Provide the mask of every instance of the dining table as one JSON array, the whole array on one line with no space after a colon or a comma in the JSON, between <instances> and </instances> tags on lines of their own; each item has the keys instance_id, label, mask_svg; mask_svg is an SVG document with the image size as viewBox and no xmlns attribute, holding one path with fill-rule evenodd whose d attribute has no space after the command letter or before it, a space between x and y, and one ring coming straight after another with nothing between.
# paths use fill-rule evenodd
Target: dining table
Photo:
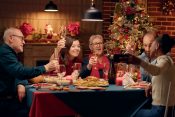
<instances>
[{"instance_id":1,"label":"dining table","mask_svg":"<svg viewBox=\"0 0 175 117\"><path fill-rule=\"evenodd\" d=\"M69 86L69 90L65 91L61 90L62 91L56 90L42 89L37 89L31 85L26 86L27 96L27 104L30 109L29 116L30 117L68 117L66 116L72 117L78 115L81 117L132 117L138 110L147 100L144 89L133 88L131 89L126 89L122 86L118 86L114 84L110 84L109 86L102 90L82 89L77 89L75 86L71 85Z\"/></svg>"}]
</instances>

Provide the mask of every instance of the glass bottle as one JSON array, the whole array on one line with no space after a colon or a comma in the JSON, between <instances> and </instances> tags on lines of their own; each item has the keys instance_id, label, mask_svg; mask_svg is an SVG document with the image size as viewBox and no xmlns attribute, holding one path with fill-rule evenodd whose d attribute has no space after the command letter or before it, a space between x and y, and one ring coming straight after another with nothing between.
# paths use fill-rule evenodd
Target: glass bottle
<instances>
[{"instance_id":1,"label":"glass bottle","mask_svg":"<svg viewBox=\"0 0 175 117\"><path fill-rule=\"evenodd\" d=\"M116 76L116 72L114 64L114 59L113 61L112 57L109 57L110 62L110 66L108 74L108 80L109 84L115 84Z\"/></svg>"}]
</instances>

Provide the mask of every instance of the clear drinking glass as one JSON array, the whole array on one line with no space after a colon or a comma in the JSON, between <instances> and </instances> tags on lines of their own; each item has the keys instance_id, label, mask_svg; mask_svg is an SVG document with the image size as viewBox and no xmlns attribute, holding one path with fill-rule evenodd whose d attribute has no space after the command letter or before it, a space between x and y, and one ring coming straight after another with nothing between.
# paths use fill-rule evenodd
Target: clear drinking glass
<instances>
[{"instance_id":1,"label":"clear drinking glass","mask_svg":"<svg viewBox=\"0 0 175 117\"><path fill-rule=\"evenodd\" d=\"M67 34L67 30L65 26L64 28L62 28L61 34L61 38L64 39L65 39L65 38Z\"/></svg>"},{"instance_id":2,"label":"clear drinking glass","mask_svg":"<svg viewBox=\"0 0 175 117\"><path fill-rule=\"evenodd\" d=\"M107 80L108 78L109 69L107 69L107 67L106 63L104 63L103 74L104 79Z\"/></svg>"},{"instance_id":3,"label":"clear drinking glass","mask_svg":"<svg viewBox=\"0 0 175 117\"><path fill-rule=\"evenodd\" d=\"M64 64L60 64L57 71L58 79L59 77L61 81L63 77L64 77L66 73L66 68Z\"/></svg>"},{"instance_id":4,"label":"clear drinking glass","mask_svg":"<svg viewBox=\"0 0 175 117\"><path fill-rule=\"evenodd\" d=\"M59 79L57 82L60 86L61 87L63 87L63 77L65 76L66 72L66 68L64 64L60 64L57 71L57 75Z\"/></svg>"},{"instance_id":5,"label":"clear drinking glass","mask_svg":"<svg viewBox=\"0 0 175 117\"><path fill-rule=\"evenodd\" d=\"M81 63L74 63L73 70L77 70L79 73L81 69Z\"/></svg>"},{"instance_id":6,"label":"clear drinking glass","mask_svg":"<svg viewBox=\"0 0 175 117\"><path fill-rule=\"evenodd\" d=\"M54 59L57 60L58 60L59 56L58 58L58 48L54 48Z\"/></svg>"},{"instance_id":7,"label":"clear drinking glass","mask_svg":"<svg viewBox=\"0 0 175 117\"><path fill-rule=\"evenodd\" d=\"M72 78L73 82L76 81L76 80L78 77L80 73L81 67L81 63L74 63L73 69Z\"/></svg>"},{"instance_id":8,"label":"clear drinking glass","mask_svg":"<svg viewBox=\"0 0 175 117\"><path fill-rule=\"evenodd\" d=\"M95 54L93 54L92 58L93 56L93 61L97 64L94 64L94 69L98 70L97 69L99 68L97 68L98 56Z\"/></svg>"}]
</instances>

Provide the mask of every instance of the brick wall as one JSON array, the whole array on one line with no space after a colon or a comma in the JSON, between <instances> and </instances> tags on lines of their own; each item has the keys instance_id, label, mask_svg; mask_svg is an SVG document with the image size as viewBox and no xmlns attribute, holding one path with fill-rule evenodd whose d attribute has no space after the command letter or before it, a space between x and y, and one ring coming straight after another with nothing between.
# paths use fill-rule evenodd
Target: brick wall
<instances>
[{"instance_id":1,"label":"brick wall","mask_svg":"<svg viewBox=\"0 0 175 117\"><path fill-rule=\"evenodd\" d=\"M175 10L174 13L171 15L167 15L163 14L161 6L162 5L161 2L163 0L147 0L147 11L150 17L153 22L154 25L159 27L160 34L161 33L167 33L173 38L175 38ZM103 35L105 39L107 39L109 38L108 33L108 28L111 23L111 16L113 12L115 6L115 2L118 0L103 0L103 16L104 20L103 25ZM174 62L175 60L175 47L174 47L171 52Z\"/></svg>"}]
</instances>

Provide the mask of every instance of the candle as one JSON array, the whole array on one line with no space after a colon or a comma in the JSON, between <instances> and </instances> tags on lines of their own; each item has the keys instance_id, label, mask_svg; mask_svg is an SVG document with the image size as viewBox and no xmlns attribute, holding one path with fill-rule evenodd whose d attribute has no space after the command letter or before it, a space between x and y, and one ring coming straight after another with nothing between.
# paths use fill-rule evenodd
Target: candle
<instances>
[{"instance_id":1,"label":"candle","mask_svg":"<svg viewBox=\"0 0 175 117\"><path fill-rule=\"evenodd\" d=\"M137 78L138 81L141 81L141 75L140 71L138 71Z\"/></svg>"},{"instance_id":2,"label":"candle","mask_svg":"<svg viewBox=\"0 0 175 117\"><path fill-rule=\"evenodd\" d=\"M123 78L124 77L117 77L116 80L116 85L118 86L122 86Z\"/></svg>"}]
</instances>

